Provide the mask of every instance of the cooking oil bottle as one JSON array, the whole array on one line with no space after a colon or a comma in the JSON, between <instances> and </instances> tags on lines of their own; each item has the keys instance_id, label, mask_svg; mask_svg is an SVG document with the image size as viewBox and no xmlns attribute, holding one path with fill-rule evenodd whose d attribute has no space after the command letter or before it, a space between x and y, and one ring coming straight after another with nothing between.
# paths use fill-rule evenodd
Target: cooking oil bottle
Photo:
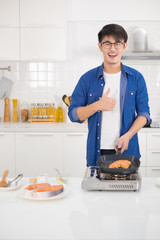
<instances>
[{"instance_id":1,"label":"cooking oil bottle","mask_svg":"<svg viewBox=\"0 0 160 240\"><path fill-rule=\"evenodd\" d=\"M55 122L63 122L63 110L59 104L57 110L56 108L55 117Z\"/></svg>"}]
</instances>

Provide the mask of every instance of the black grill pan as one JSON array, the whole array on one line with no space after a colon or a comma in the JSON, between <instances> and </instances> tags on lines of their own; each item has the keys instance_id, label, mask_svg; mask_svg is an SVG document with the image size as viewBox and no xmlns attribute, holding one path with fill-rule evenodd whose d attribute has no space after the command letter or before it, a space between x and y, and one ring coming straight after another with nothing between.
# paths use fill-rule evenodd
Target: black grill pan
<instances>
[{"instance_id":1,"label":"black grill pan","mask_svg":"<svg viewBox=\"0 0 160 240\"><path fill-rule=\"evenodd\" d=\"M121 153L118 153L114 155L102 155L99 157L97 162L99 167L99 171L102 173L108 173L113 174L126 175L136 173L140 165L140 161L137 157L133 156L122 155ZM131 162L131 164L128 169L120 168L109 168L109 165L118 160L127 160Z\"/></svg>"}]
</instances>

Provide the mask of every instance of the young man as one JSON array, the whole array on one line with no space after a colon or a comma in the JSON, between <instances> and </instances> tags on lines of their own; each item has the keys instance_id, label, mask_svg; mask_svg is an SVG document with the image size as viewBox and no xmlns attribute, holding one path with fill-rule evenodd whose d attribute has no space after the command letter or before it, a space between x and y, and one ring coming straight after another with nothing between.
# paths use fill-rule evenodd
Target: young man
<instances>
[{"instance_id":1,"label":"young man","mask_svg":"<svg viewBox=\"0 0 160 240\"><path fill-rule=\"evenodd\" d=\"M137 133L145 124L151 122L150 115L147 90L145 81L141 73L134 69L126 66L121 63L121 57L127 46L127 41L128 37L126 32L122 26L115 24L110 24L103 27L101 31L98 34L99 48L103 55L104 61L102 65L87 72L81 77L71 97L71 104L69 108L69 116L72 121L81 123L88 118L88 129L87 152L87 166L96 166L98 158L101 154L114 154L116 147L120 148L123 155L132 155L140 158L140 156Z\"/></svg>"}]
</instances>

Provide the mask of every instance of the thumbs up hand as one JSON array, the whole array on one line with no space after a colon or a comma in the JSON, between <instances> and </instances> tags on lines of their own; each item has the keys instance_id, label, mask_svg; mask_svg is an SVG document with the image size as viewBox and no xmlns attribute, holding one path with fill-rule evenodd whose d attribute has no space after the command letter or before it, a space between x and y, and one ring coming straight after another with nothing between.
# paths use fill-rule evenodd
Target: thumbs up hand
<instances>
[{"instance_id":1,"label":"thumbs up hand","mask_svg":"<svg viewBox=\"0 0 160 240\"><path fill-rule=\"evenodd\" d=\"M116 99L114 98L112 98L108 96L110 93L110 89L109 87L107 91L98 102L99 104L99 110L102 111L110 111L114 109L116 103Z\"/></svg>"}]
</instances>

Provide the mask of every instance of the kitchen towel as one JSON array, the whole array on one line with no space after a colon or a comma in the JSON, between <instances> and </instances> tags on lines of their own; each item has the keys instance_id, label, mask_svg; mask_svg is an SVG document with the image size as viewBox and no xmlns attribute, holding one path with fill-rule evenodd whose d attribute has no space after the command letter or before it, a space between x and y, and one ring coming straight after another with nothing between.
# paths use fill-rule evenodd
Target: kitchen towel
<instances>
[{"instance_id":1,"label":"kitchen towel","mask_svg":"<svg viewBox=\"0 0 160 240\"><path fill-rule=\"evenodd\" d=\"M10 94L13 83L11 80L3 76L2 77L0 80L0 99L4 98L8 98Z\"/></svg>"}]
</instances>

